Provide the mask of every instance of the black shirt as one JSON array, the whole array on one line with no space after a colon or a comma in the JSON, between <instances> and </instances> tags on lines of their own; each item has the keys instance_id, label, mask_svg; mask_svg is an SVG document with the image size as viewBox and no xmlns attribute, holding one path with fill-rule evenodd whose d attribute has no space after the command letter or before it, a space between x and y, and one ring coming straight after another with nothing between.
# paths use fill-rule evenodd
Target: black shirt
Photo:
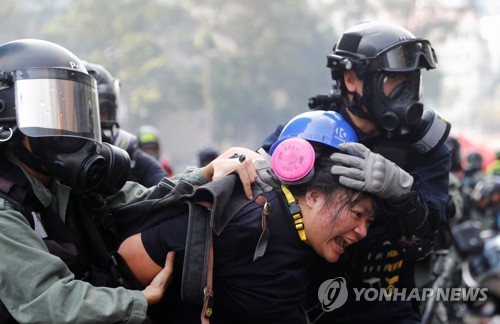
<instances>
[{"instance_id":1,"label":"black shirt","mask_svg":"<svg viewBox=\"0 0 500 324\"><path fill-rule=\"evenodd\" d=\"M307 274L310 257L314 254L313 250L300 240L282 193L273 192L264 194L271 207L271 214L268 224L270 235L265 255L253 262L254 251L262 231L262 213L263 207L255 203L248 204L235 215L220 236L214 236L214 267L213 274L214 308L210 323L306 323L306 316L302 306L306 298L309 278ZM184 247L188 222L188 215L180 215L142 233L142 240L147 252L158 265L163 266L167 251L176 250L175 272L174 281L169 289L163 305L153 307L152 320L174 323L187 323L191 321L199 321L201 309L180 301L179 284L181 280Z\"/></svg>"}]
</instances>

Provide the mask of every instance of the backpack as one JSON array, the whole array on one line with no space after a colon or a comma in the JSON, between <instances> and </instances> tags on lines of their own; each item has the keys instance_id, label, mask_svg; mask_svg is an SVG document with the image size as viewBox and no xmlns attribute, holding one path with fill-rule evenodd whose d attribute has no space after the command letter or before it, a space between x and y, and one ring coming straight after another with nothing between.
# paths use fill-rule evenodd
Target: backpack
<instances>
[{"instance_id":1,"label":"backpack","mask_svg":"<svg viewBox=\"0 0 500 324\"><path fill-rule=\"evenodd\" d=\"M101 225L114 235L115 252L121 242L128 237L158 224L166 219L188 213L188 230L185 247L181 287L181 299L185 302L202 307L202 322L207 322L213 311L214 292L212 290L213 252L213 242L214 236L219 236L235 214L244 207L253 202L246 198L237 175L233 174L219 180L210 182L196 188L187 182L181 181L175 184L166 178L161 181L147 199L127 205L113 211L112 217ZM118 253L110 252L114 258L113 262L125 284L136 280ZM263 227L261 237L257 244L254 255L254 260L263 256L266 250L269 234L267 227ZM261 187L253 186L253 197L259 197L262 193ZM264 198L264 211L262 217L269 217L271 208L266 208L266 203ZM98 234L88 232L95 241L101 240ZM199 202L207 203L213 207L209 208Z\"/></svg>"},{"instance_id":2,"label":"backpack","mask_svg":"<svg viewBox=\"0 0 500 324\"><path fill-rule=\"evenodd\" d=\"M113 218L117 232L117 241L121 242L126 238L153 226L168 218L188 213L188 229L183 267L183 273L181 291L181 297L183 301L196 305L201 305L208 298L205 290L210 274L210 266L212 255L211 247L213 236L219 236L236 213L251 202L245 195L237 175L232 174L219 180L210 182L196 188L187 182L181 181L175 184L166 178L162 180L147 200L125 206L113 212ZM254 254L254 260L264 255L268 240L267 231L264 227L261 237ZM253 186L253 197L259 197L262 193L260 187ZM213 207L209 209L198 202L208 203Z\"/></svg>"}]
</instances>

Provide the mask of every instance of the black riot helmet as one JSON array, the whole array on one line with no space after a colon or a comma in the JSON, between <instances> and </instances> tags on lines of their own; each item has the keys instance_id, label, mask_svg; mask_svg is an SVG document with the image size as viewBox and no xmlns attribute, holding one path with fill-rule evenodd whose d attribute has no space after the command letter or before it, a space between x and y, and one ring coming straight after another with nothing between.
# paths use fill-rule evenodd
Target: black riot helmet
<instances>
[{"instance_id":1,"label":"black riot helmet","mask_svg":"<svg viewBox=\"0 0 500 324\"><path fill-rule=\"evenodd\" d=\"M410 143L411 147L421 153L427 153L441 146L449 135L451 125L445 118L433 110L424 110L423 104L419 102L421 94L421 78L420 71L423 67L427 70L437 68L437 58L433 49L428 40L417 38L410 32L403 27L376 22L367 22L352 27L345 32L333 49L333 53L327 56L327 65L331 71L332 77L340 89L341 96L347 107L353 114L372 121L387 137L399 137ZM345 71L353 71L363 82L363 97L357 93L349 93L344 81L344 75ZM384 86L395 79L400 80L387 96L384 92Z\"/></svg>"},{"instance_id":2,"label":"black riot helmet","mask_svg":"<svg viewBox=\"0 0 500 324\"><path fill-rule=\"evenodd\" d=\"M417 38L410 32L404 28L399 26L375 22L365 22L348 29L341 37L337 44L333 47L333 54L328 55L328 61L327 66L332 70L332 79L337 80L342 79L344 71L349 70L355 71L361 79L371 72L383 71L388 72L408 72L420 70L421 68L432 69L437 68L437 58L428 40Z\"/></svg>"},{"instance_id":3,"label":"black riot helmet","mask_svg":"<svg viewBox=\"0 0 500 324\"><path fill-rule=\"evenodd\" d=\"M100 122L102 133L102 141L108 143L112 144L127 151L132 160L138 147L138 141L137 136L121 129L117 121L117 111L120 104L120 81L116 78L102 65L83 60L82 62L90 75L96 80L98 93L100 117ZM131 165L134 165L134 160Z\"/></svg>"},{"instance_id":4,"label":"black riot helmet","mask_svg":"<svg viewBox=\"0 0 500 324\"><path fill-rule=\"evenodd\" d=\"M117 128L119 127L117 120L117 110L119 106L120 92L120 81L116 78L102 65L86 61L82 61L86 69L91 76L94 77L97 83L97 87L99 102L99 106L103 141L113 144L118 132Z\"/></svg>"},{"instance_id":5,"label":"black riot helmet","mask_svg":"<svg viewBox=\"0 0 500 324\"><path fill-rule=\"evenodd\" d=\"M36 171L59 179L62 183L81 191L108 194L118 191L126 181L130 167L130 159L125 151L107 144L102 144L96 81L88 73L80 60L72 53L63 47L48 41L33 39L22 39L0 45L0 143L7 143L20 160ZM31 150L27 149L21 142L23 136L27 136Z\"/></svg>"}]
</instances>

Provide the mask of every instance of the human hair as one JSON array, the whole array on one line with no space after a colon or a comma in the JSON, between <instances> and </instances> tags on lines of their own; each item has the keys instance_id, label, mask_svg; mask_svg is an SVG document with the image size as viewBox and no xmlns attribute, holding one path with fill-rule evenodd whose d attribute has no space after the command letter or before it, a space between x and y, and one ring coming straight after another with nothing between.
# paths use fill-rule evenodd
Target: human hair
<instances>
[{"instance_id":1,"label":"human hair","mask_svg":"<svg viewBox=\"0 0 500 324\"><path fill-rule=\"evenodd\" d=\"M365 192L352 189L343 185L339 181L339 176L331 173L331 168L336 163L329 157L335 152L341 152L337 149L320 143L311 142L315 151L314 174L310 180L304 183L288 185L290 192L296 197L304 197L309 190L314 189L319 190L325 194L326 202L326 207L335 202L340 204L332 218L333 223L344 207L353 207L365 199L370 198L375 198L372 194ZM374 202L373 207L376 212L376 205Z\"/></svg>"}]
</instances>

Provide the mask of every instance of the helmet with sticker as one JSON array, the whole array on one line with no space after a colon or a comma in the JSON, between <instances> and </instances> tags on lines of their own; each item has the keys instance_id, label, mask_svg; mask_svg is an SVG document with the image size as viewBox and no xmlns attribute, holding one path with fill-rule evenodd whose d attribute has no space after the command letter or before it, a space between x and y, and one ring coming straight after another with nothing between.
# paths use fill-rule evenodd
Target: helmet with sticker
<instances>
[{"instance_id":1,"label":"helmet with sticker","mask_svg":"<svg viewBox=\"0 0 500 324\"><path fill-rule=\"evenodd\" d=\"M272 155L275 149L280 143L289 138L301 138L306 140L321 143L336 148L341 144L347 142L358 142L357 136L351 126L343 118L339 113L332 111L327 111L318 110L305 112L294 117L285 125L277 141L272 146L269 153Z\"/></svg>"},{"instance_id":2,"label":"helmet with sticker","mask_svg":"<svg viewBox=\"0 0 500 324\"><path fill-rule=\"evenodd\" d=\"M334 149L339 149L339 145L346 142L358 142L356 134L352 128L343 118L339 113L331 111L316 110L303 113L295 117L285 125L278 139L272 146L270 150L271 158L271 165L273 170L280 180L285 184L296 184L306 182L312 178L314 174L314 165L317 153L313 145L318 146L318 143Z\"/></svg>"}]
</instances>

